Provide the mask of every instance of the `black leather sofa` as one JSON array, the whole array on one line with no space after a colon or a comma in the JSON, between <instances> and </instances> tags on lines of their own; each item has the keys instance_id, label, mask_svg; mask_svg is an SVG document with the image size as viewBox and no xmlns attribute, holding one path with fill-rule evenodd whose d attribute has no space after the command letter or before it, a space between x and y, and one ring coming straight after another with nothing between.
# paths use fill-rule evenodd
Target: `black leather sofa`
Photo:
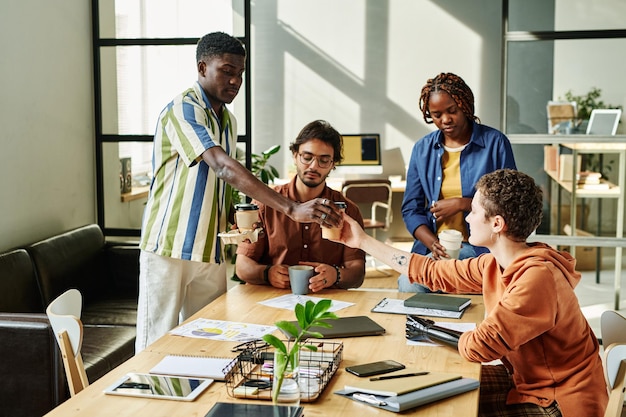
<instances>
[{"instance_id":1,"label":"black leather sofa","mask_svg":"<svg viewBox=\"0 0 626 417\"><path fill-rule=\"evenodd\" d=\"M0 359L0 416L41 416L68 398L69 394L59 350L45 312L47 305L60 294L70 288L78 288L83 296L82 320L84 328L82 355L89 381L92 382L134 355L134 348L138 284L139 250L137 246L107 243L99 226L92 224L54 236L36 243L0 254Z\"/></svg>"}]
</instances>

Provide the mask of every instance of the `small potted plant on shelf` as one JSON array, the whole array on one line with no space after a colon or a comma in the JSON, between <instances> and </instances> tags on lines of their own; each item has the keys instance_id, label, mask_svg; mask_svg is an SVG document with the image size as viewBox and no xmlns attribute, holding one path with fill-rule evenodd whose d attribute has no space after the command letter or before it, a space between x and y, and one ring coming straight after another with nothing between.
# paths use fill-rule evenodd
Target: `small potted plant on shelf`
<instances>
[{"instance_id":1,"label":"small potted plant on shelf","mask_svg":"<svg viewBox=\"0 0 626 417\"><path fill-rule=\"evenodd\" d=\"M305 337L321 338L323 334L309 330L313 326L328 328L333 326L325 321L338 318L334 313L328 311L331 306L332 300L324 299L316 303L308 300L305 305L297 304L294 308L298 326L288 321L279 321L274 324L287 335L290 340L287 344L275 336L270 334L263 336L263 340L275 348L272 391L272 399L274 404L279 403L279 396L285 378L293 379L292 383L296 384L297 371L299 366L299 353L302 347L312 351L317 351L317 347L313 345L304 343ZM301 393L296 389L298 403Z\"/></svg>"},{"instance_id":2,"label":"small potted plant on shelf","mask_svg":"<svg viewBox=\"0 0 626 417\"><path fill-rule=\"evenodd\" d=\"M601 88L593 87L590 91L583 95L574 95L571 89L565 93L565 100L572 102L576 102L577 108L576 120L574 122L575 128L578 130L582 130L584 126L583 125L589 119L593 109L605 109L609 108L620 109L623 107L605 103L601 98Z\"/></svg>"}]
</instances>

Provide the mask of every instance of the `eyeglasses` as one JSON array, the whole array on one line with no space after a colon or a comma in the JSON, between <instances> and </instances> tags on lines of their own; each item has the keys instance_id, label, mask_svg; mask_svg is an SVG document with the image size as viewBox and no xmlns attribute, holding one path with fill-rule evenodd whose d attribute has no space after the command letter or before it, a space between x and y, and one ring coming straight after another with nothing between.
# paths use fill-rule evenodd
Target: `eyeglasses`
<instances>
[{"instance_id":1,"label":"eyeglasses","mask_svg":"<svg viewBox=\"0 0 626 417\"><path fill-rule=\"evenodd\" d=\"M237 352L254 351L263 349L269 347L267 343L262 340L258 339L247 341L239 344L235 346L230 350L233 352Z\"/></svg>"},{"instance_id":2,"label":"eyeglasses","mask_svg":"<svg viewBox=\"0 0 626 417\"><path fill-rule=\"evenodd\" d=\"M317 163L320 168L328 168L333 162L333 158L327 155L319 156L306 152L302 152L304 153L299 153L299 158L301 163L305 165L309 165L313 163L314 160L317 160Z\"/></svg>"}]
</instances>

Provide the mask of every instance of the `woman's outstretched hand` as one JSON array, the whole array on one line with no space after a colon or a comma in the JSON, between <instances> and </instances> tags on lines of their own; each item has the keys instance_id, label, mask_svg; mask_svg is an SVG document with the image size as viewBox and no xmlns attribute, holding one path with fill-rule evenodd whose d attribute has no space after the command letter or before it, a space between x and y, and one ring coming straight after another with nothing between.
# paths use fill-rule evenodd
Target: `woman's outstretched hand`
<instances>
[{"instance_id":1,"label":"woman's outstretched hand","mask_svg":"<svg viewBox=\"0 0 626 417\"><path fill-rule=\"evenodd\" d=\"M352 248L360 249L360 244L367 235L359 223L348 215L342 212L343 216L343 224L341 232L341 236L338 240L330 239L343 244Z\"/></svg>"}]
</instances>

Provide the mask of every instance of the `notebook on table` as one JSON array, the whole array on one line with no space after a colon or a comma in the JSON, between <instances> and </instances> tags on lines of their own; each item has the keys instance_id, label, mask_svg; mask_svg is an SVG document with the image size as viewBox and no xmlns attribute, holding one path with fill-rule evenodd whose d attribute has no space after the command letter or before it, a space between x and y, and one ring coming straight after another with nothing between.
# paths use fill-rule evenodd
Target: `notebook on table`
<instances>
[{"instance_id":1,"label":"notebook on table","mask_svg":"<svg viewBox=\"0 0 626 417\"><path fill-rule=\"evenodd\" d=\"M458 312L462 311L471 304L471 299L466 297L460 297L428 293L417 293L404 301L404 305L407 307L427 308L441 310L454 311Z\"/></svg>"},{"instance_id":2,"label":"notebook on table","mask_svg":"<svg viewBox=\"0 0 626 417\"><path fill-rule=\"evenodd\" d=\"M324 339L330 339L351 337L370 336L381 335L385 333L385 329L370 318L366 316L353 316L349 317L342 317L325 321L333 327L329 328L314 326L310 328L310 331L322 333ZM295 326L299 328L297 321L291 321Z\"/></svg>"},{"instance_id":3,"label":"notebook on table","mask_svg":"<svg viewBox=\"0 0 626 417\"><path fill-rule=\"evenodd\" d=\"M209 378L220 381L224 381L226 377L224 370L234 359L228 358L175 355L167 355L150 370L150 374L170 375L192 377Z\"/></svg>"}]
</instances>

